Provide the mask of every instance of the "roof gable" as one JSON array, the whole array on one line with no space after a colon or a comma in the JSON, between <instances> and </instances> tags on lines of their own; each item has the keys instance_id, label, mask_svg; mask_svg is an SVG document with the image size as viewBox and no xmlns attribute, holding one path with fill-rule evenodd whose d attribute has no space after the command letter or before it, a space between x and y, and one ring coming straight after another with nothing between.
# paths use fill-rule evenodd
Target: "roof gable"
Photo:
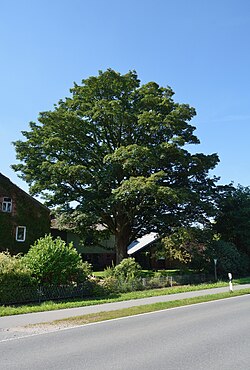
<instances>
[{"instance_id":1,"label":"roof gable","mask_svg":"<svg viewBox=\"0 0 250 370\"><path fill-rule=\"evenodd\" d=\"M0 188L5 189L5 187L14 189L14 191L18 191L20 193L25 197L29 199L35 204L45 209L49 212L50 212L49 208L37 200L27 193L22 189L13 183L12 184L11 180L0 172Z\"/></svg>"}]
</instances>

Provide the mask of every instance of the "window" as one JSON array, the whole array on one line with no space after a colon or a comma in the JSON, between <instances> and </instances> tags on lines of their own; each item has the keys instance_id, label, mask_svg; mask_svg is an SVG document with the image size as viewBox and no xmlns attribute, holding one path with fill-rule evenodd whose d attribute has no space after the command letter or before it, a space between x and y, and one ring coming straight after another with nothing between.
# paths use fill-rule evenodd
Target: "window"
<instances>
[{"instance_id":1,"label":"window","mask_svg":"<svg viewBox=\"0 0 250 370\"><path fill-rule=\"evenodd\" d=\"M26 235L26 227L24 226L17 226L16 229L16 241L23 242L25 241Z\"/></svg>"},{"instance_id":2,"label":"window","mask_svg":"<svg viewBox=\"0 0 250 370\"><path fill-rule=\"evenodd\" d=\"M7 197L6 197L3 198L2 207L2 211L5 212L10 212L8 213L12 212L12 199Z\"/></svg>"}]
</instances>

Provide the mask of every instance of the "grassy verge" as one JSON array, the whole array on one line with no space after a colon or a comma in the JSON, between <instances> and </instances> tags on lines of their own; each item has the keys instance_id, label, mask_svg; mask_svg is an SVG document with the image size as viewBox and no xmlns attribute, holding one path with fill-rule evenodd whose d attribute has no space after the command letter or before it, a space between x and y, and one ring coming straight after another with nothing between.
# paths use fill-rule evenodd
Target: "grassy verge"
<instances>
[{"instance_id":1,"label":"grassy verge","mask_svg":"<svg viewBox=\"0 0 250 370\"><path fill-rule=\"evenodd\" d=\"M250 277L246 277L242 278L236 279L235 278L234 283L239 284L249 284L250 282Z\"/></svg>"},{"instance_id":2,"label":"grassy verge","mask_svg":"<svg viewBox=\"0 0 250 370\"><path fill-rule=\"evenodd\" d=\"M216 282L218 283L204 284L195 285L179 286L170 288L154 289L149 290L124 293L117 294L106 297L87 299L77 299L69 301L52 302L52 301L40 303L40 304L37 303L20 306L0 306L0 316L7 316L12 315L46 311L53 310L69 308L81 307L100 304L107 303L123 301L127 300L144 298L163 295L173 294L185 292L194 291L219 287L228 286L228 282ZM250 283L250 278L245 278L243 279L235 280L235 283L239 284Z\"/></svg>"},{"instance_id":3,"label":"grassy verge","mask_svg":"<svg viewBox=\"0 0 250 370\"><path fill-rule=\"evenodd\" d=\"M69 327L81 325L108 320L114 319L146 313L167 309L205 302L213 301L228 298L250 294L250 289L245 289L230 293L222 293L186 299L167 302L163 302L140 306L137 306L129 308L111 311L85 315L55 321L50 323L46 323L47 327L61 328L62 327ZM32 327L39 327L39 323L38 325L32 325Z\"/></svg>"},{"instance_id":4,"label":"grassy verge","mask_svg":"<svg viewBox=\"0 0 250 370\"><path fill-rule=\"evenodd\" d=\"M169 288L155 289L116 294L107 297L88 299L77 299L69 301L52 302L52 301L40 303L31 304L20 306L0 306L0 316L7 316L12 315L29 313L36 312L40 312L60 309L80 307L100 304L113 302L117 302L127 300L144 298L163 295L173 294L191 291L194 291L219 287L227 286L227 283L223 282L217 282L219 283L205 284L193 285L181 286Z\"/></svg>"}]
</instances>

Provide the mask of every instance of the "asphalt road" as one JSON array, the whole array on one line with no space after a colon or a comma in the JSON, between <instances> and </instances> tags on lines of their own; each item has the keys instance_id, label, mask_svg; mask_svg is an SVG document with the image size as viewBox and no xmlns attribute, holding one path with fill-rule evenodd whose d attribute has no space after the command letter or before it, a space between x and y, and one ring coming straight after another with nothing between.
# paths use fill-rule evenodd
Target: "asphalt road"
<instances>
[{"instance_id":1,"label":"asphalt road","mask_svg":"<svg viewBox=\"0 0 250 370\"><path fill-rule=\"evenodd\" d=\"M57 370L79 370L138 370L163 370L192 370L219 370L230 369L245 370L250 369L250 297L246 295L212 302L189 306L110 321L59 331L7 340L0 342L0 370L38 370L42 369Z\"/></svg>"}]
</instances>

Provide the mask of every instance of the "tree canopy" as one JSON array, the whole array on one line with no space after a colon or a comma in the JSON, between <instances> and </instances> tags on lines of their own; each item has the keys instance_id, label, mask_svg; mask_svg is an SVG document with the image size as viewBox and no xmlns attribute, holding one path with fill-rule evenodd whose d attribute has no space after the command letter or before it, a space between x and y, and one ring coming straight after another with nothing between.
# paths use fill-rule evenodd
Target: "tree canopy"
<instances>
[{"instance_id":1,"label":"tree canopy","mask_svg":"<svg viewBox=\"0 0 250 370\"><path fill-rule=\"evenodd\" d=\"M246 254L250 257L250 187L244 187L239 185L238 187L230 186L226 186L224 190L221 193L218 202L218 212L216 218L215 216L214 230L219 234L221 239L227 242L233 243L240 252Z\"/></svg>"},{"instance_id":2,"label":"tree canopy","mask_svg":"<svg viewBox=\"0 0 250 370\"><path fill-rule=\"evenodd\" d=\"M37 123L31 122L29 131L22 132L26 140L14 142L19 163L12 166L30 186L31 195L42 194L50 206L62 206L62 210L71 215L70 222L76 221L81 229L87 230L100 223L115 236L117 263L126 257L128 244L137 237L152 231L167 235L174 227L183 226L196 222L204 222L213 210L212 202L216 179L209 177L209 171L215 167L219 160L216 154L206 155L202 153L191 154L186 147L190 144L198 144L199 140L194 133L195 127L189 123L195 115L195 109L186 104L176 103L173 99L174 93L170 87L160 87L155 81L141 85L135 70L123 75L111 69L84 80L81 85L75 84L71 91L71 97L60 100L53 110L40 113Z\"/></svg>"}]
</instances>

